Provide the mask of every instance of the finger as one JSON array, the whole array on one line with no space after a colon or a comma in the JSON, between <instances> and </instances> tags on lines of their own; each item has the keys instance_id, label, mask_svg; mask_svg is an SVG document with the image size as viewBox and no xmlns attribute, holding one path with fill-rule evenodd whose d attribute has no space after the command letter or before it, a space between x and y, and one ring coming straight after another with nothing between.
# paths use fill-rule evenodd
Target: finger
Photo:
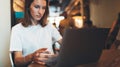
<instances>
[{"instance_id":1,"label":"finger","mask_svg":"<svg viewBox=\"0 0 120 67\"><path fill-rule=\"evenodd\" d=\"M44 51L43 53L47 54L51 54L50 51Z\"/></svg>"},{"instance_id":2,"label":"finger","mask_svg":"<svg viewBox=\"0 0 120 67\"><path fill-rule=\"evenodd\" d=\"M39 57L39 52L36 52L35 56Z\"/></svg>"},{"instance_id":3,"label":"finger","mask_svg":"<svg viewBox=\"0 0 120 67\"><path fill-rule=\"evenodd\" d=\"M56 56L52 54L47 54L43 56L45 57L43 58L50 58Z\"/></svg>"},{"instance_id":4,"label":"finger","mask_svg":"<svg viewBox=\"0 0 120 67\"><path fill-rule=\"evenodd\" d=\"M33 59L36 58L40 57L40 54L44 52L47 48L42 48L38 50L33 53Z\"/></svg>"},{"instance_id":5,"label":"finger","mask_svg":"<svg viewBox=\"0 0 120 67\"><path fill-rule=\"evenodd\" d=\"M39 56L39 54L43 52L48 48L42 48L38 50L36 50L33 54L33 56Z\"/></svg>"},{"instance_id":6,"label":"finger","mask_svg":"<svg viewBox=\"0 0 120 67\"><path fill-rule=\"evenodd\" d=\"M41 53L45 52L47 49L48 48L43 48L38 50L35 52Z\"/></svg>"},{"instance_id":7,"label":"finger","mask_svg":"<svg viewBox=\"0 0 120 67\"><path fill-rule=\"evenodd\" d=\"M49 58L49 55L44 55L44 58Z\"/></svg>"},{"instance_id":8,"label":"finger","mask_svg":"<svg viewBox=\"0 0 120 67\"><path fill-rule=\"evenodd\" d=\"M45 55L40 55L41 58L49 58L51 56L48 54L43 54Z\"/></svg>"},{"instance_id":9,"label":"finger","mask_svg":"<svg viewBox=\"0 0 120 67\"><path fill-rule=\"evenodd\" d=\"M39 61L34 61L34 63L41 64L41 65L45 65L45 62Z\"/></svg>"},{"instance_id":10,"label":"finger","mask_svg":"<svg viewBox=\"0 0 120 67\"><path fill-rule=\"evenodd\" d=\"M37 58L38 61L44 61L48 60L48 58Z\"/></svg>"},{"instance_id":11,"label":"finger","mask_svg":"<svg viewBox=\"0 0 120 67\"><path fill-rule=\"evenodd\" d=\"M39 62L41 61L35 63L37 63L43 65L45 65L45 62Z\"/></svg>"},{"instance_id":12,"label":"finger","mask_svg":"<svg viewBox=\"0 0 120 67\"><path fill-rule=\"evenodd\" d=\"M34 58L33 62L34 61L38 61L43 62L49 59L47 58Z\"/></svg>"},{"instance_id":13,"label":"finger","mask_svg":"<svg viewBox=\"0 0 120 67\"><path fill-rule=\"evenodd\" d=\"M37 51L44 51L48 49L46 48L42 48Z\"/></svg>"},{"instance_id":14,"label":"finger","mask_svg":"<svg viewBox=\"0 0 120 67\"><path fill-rule=\"evenodd\" d=\"M41 58L49 58L54 56L54 54L50 54L42 53L40 55Z\"/></svg>"},{"instance_id":15,"label":"finger","mask_svg":"<svg viewBox=\"0 0 120 67\"><path fill-rule=\"evenodd\" d=\"M39 57L39 52L35 52L34 54L33 52L33 58L38 57Z\"/></svg>"}]
</instances>

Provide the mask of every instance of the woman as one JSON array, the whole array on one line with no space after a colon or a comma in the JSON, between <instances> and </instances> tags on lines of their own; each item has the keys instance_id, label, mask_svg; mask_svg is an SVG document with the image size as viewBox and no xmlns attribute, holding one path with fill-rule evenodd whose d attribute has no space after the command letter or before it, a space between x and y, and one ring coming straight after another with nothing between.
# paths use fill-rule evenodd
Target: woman
<instances>
[{"instance_id":1,"label":"woman","mask_svg":"<svg viewBox=\"0 0 120 67\"><path fill-rule=\"evenodd\" d=\"M51 24L47 22L47 17L49 13L48 6L48 0L25 0L25 14L24 18L22 22L16 25L12 28L11 39L10 47L10 51L14 52L14 62L16 66L18 66L22 67L27 66L31 63L33 62L38 63L44 65L46 60L47 60L49 56L54 55L53 52L52 48L52 44L53 42L57 42L61 44L62 38L56 28ZM48 54L43 55L41 54L46 53Z\"/></svg>"}]
</instances>

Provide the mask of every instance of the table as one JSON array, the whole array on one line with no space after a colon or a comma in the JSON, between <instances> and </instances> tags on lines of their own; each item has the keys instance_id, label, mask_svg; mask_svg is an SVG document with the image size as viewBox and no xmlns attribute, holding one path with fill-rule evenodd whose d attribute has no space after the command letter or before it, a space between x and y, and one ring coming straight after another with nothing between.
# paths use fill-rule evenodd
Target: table
<instances>
[{"instance_id":1,"label":"table","mask_svg":"<svg viewBox=\"0 0 120 67\"><path fill-rule=\"evenodd\" d=\"M96 63L87 64L83 65L75 66L78 67L120 67L120 50L114 49L110 49L112 50L103 50L102 54L98 62Z\"/></svg>"},{"instance_id":2,"label":"table","mask_svg":"<svg viewBox=\"0 0 120 67\"><path fill-rule=\"evenodd\" d=\"M81 65L75 66L78 67L120 67L120 50L115 49L112 49L108 50L103 50L103 51L99 60L97 63L93 63ZM47 67L45 66L34 63L31 64L27 67Z\"/></svg>"}]
</instances>

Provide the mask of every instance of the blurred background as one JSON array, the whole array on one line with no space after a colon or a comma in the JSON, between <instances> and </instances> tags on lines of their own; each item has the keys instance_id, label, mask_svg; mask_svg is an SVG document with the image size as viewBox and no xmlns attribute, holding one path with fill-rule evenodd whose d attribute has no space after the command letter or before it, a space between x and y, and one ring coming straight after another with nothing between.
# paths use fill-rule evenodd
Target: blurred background
<instances>
[{"instance_id":1,"label":"blurred background","mask_svg":"<svg viewBox=\"0 0 120 67\"><path fill-rule=\"evenodd\" d=\"M92 20L94 25L98 27L111 27L112 22L117 18L117 15L120 11L119 4L119 0L111 1L113 0L108 1L104 0L106 1L102 0L48 0L50 1L49 6L50 4L49 8L50 12L48 19L49 22L51 23L55 23L58 28L59 25L61 20L65 19L65 17L74 17L74 21L75 20L80 23L83 24L83 20L85 19L89 19ZM11 0L11 16L12 20L11 19L12 25L13 27L16 23L13 22L15 20L19 20L19 19L24 17L24 2L26 1L22 0ZM14 15L15 13L15 17L16 18L12 17L13 16L14 16ZM14 13L12 12L16 12Z\"/></svg>"},{"instance_id":2,"label":"blurred background","mask_svg":"<svg viewBox=\"0 0 120 67\"><path fill-rule=\"evenodd\" d=\"M56 24L56 27L58 27L60 23L61 20L65 19L65 17L81 16L82 16L84 12L82 11L84 11L83 7L83 3L88 3L85 5L85 9L87 9L87 13L86 13L83 15L89 16L89 5L88 7L89 3L88 5L89 1L87 0L84 1L84 2L81 0L49 0L50 4L49 2L49 9L50 13L48 19L49 22L52 23ZM14 20L19 20L20 18L24 18L24 4L25 0L11 0L11 9L12 11L11 12L12 16L11 14L12 21L11 19L12 25L13 26L17 23L14 23ZM75 19L76 21L76 18Z\"/></svg>"}]
</instances>

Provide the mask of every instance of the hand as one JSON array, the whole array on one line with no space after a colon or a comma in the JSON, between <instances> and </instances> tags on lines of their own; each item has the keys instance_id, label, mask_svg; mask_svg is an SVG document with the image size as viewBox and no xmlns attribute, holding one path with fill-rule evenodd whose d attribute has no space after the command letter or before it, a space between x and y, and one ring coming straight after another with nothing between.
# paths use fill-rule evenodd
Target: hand
<instances>
[{"instance_id":1,"label":"hand","mask_svg":"<svg viewBox=\"0 0 120 67\"><path fill-rule=\"evenodd\" d=\"M38 63L44 65L46 64L41 60L43 60L46 58L42 58L41 59L40 54L46 51L48 49L46 48L41 48L43 49L39 49L33 53L33 62Z\"/></svg>"},{"instance_id":2,"label":"hand","mask_svg":"<svg viewBox=\"0 0 120 67\"><path fill-rule=\"evenodd\" d=\"M34 52L33 55L33 61L36 63L40 64L45 65L45 63L48 59L49 58L53 56L49 51L46 51L46 48L41 48L43 49L40 49Z\"/></svg>"}]
</instances>

